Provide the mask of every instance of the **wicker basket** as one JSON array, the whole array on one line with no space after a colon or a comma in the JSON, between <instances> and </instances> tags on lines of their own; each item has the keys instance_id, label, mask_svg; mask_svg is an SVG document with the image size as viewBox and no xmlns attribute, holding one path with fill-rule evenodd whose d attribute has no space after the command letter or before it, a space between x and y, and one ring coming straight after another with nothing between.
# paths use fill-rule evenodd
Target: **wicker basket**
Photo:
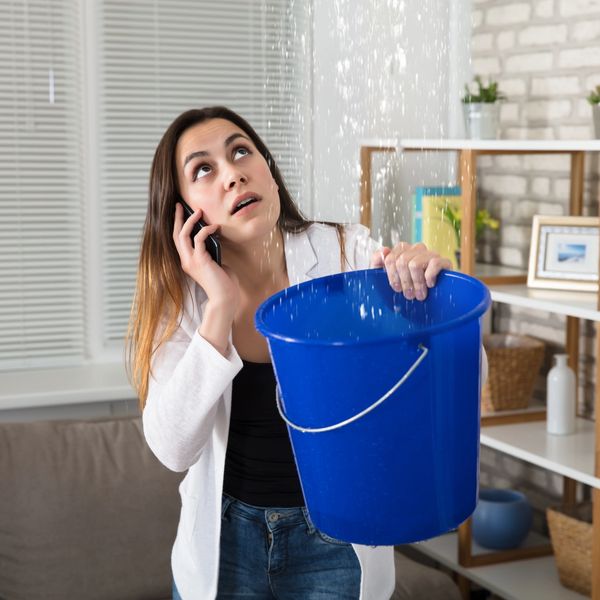
<instances>
[{"instance_id":1,"label":"wicker basket","mask_svg":"<svg viewBox=\"0 0 600 600\"><path fill-rule=\"evenodd\" d=\"M547 508L547 516L551 539L560 580L563 585L587 596L591 596L592 566L592 503L579 504L571 509Z\"/></svg>"},{"instance_id":2,"label":"wicker basket","mask_svg":"<svg viewBox=\"0 0 600 600\"><path fill-rule=\"evenodd\" d=\"M482 389L482 406L483 412L492 412L527 408L537 376L544 357L544 342L526 336L507 334L489 334L484 336L483 342L488 357L489 365L488 379Z\"/></svg>"}]
</instances>

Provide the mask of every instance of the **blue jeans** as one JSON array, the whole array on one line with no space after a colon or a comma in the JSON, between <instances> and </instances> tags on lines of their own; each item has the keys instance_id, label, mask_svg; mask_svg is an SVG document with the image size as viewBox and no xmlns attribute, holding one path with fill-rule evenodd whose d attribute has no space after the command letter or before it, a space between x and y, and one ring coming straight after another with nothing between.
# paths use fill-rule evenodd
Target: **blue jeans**
<instances>
[{"instance_id":1,"label":"blue jeans","mask_svg":"<svg viewBox=\"0 0 600 600\"><path fill-rule=\"evenodd\" d=\"M248 505L224 494L222 506L218 600L240 599L283 600L358 600L360 593L361 570L358 559L351 545L331 538L320 532L314 527L305 508L260 508ZM174 584L173 589L173 600L181 600Z\"/></svg>"}]
</instances>

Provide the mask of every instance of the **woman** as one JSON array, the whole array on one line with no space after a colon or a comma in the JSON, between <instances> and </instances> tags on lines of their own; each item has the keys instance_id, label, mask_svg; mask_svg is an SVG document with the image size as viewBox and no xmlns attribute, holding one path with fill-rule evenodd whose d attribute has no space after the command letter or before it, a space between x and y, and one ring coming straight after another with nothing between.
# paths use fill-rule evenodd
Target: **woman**
<instances>
[{"instance_id":1,"label":"woman","mask_svg":"<svg viewBox=\"0 0 600 600\"><path fill-rule=\"evenodd\" d=\"M141 401L146 441L161 462L174 471L189 470L181 485L182 511L172 557L175 599L202 600L213 598L366 599L388 599L394 588L393 548L374 548L347 544L330 538L315 529L306 510L285 426L275 410L275 382L266 340L254 329L254 315L260 303L275 292L301 281L350 269L385 266L392 287L412 299L424 300L439 271L451 263L420 245L399 244L393 249L377 247L363 227L319 224L306 221L294 204L275 163L261 139L243 118L222 106L184 112L171 124L157 147L151 171L149 205L143 235L136 293L130 328L130 367ZM206 249L205 239L219 233L223 266L217 264ZM191 232L200 218L207 224L191 239ZM185 219L182 199L195 212Z\"/></svg>"}]
</instances>

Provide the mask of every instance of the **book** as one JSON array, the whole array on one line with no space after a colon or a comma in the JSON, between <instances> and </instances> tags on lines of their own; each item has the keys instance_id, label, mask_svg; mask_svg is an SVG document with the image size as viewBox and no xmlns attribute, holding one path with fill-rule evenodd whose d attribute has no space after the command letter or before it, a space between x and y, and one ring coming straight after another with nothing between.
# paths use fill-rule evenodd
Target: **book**
<instances>
[{"instance_id":1,"label":"book","mask_svg":"<svg viewBox=\"0 0 600 600\"><path fill-rule=\"evenodd\" d=\"M448 220L443 217L443 208L448 205L456 210L460 210L461 201L460 194L460 186L452 187L417 187L413 199L413 216L412 221L413 243L422 242L430 249L451 260L454 269L458 268L456 252L460 247L454 229Z\"/></svg>"}]
</instances>

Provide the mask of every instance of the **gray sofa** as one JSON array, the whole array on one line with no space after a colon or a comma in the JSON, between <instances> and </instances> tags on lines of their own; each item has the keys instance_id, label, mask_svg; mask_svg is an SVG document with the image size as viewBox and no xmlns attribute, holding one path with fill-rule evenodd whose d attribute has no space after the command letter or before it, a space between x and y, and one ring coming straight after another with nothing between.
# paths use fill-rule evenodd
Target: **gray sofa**
<instances>
[{"instance_id":1,"label":"gray sofa","mask_svg":"<svg viewBox=\"0 0 600 600\"><path fill-rule=\"evenodd\" d=\"M183 474L172 473L158 463L145 444L139 416L88 421L56 421L21 423L0 423L0 600L166 600L171 598L170 550L176 531L179 513L178 485ZM397 554L397 589L393 600L459 600L458 589L447 575Z\"/></svg>"}]
</instances>

